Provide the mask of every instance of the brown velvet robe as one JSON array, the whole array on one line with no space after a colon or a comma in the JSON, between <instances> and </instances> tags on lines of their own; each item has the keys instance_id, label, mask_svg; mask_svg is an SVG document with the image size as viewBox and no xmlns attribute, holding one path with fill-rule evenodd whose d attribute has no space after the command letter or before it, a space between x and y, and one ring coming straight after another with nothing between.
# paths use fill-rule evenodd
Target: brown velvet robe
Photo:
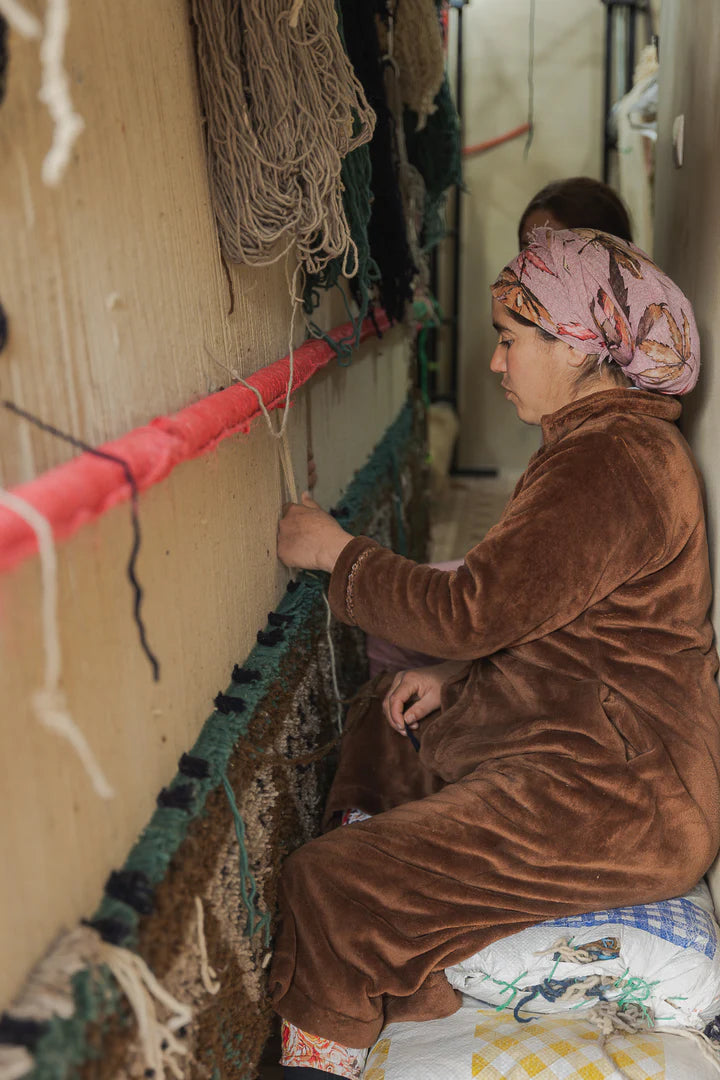
<instances>
[{"instance_id":1,"label":"brown velvet robe","mask_svg":"<svg viewBox=\"0 0 720 1080\"><path fill-rule=\"evenodd\" d=\"M336 616L395 643L440 657L471 660L467 676L443 687L443 708L420 724L420 755L384 722L379 707L387 683L372 684L351 714L328 811L353 805L378 815L371 820L329 832L295 852L287 861L281 881L281 922L271 979L276 1010L301 1028L355 1047L371 1046L386 1020L448 1016L458 1005L442 970L501 937L548 918L676 896L695 883L709 866L719 846L720 707L715 680L717 660L708 614L711 592L702 497L692 457L674 422L681 411L676 400L641 391L618 389L590 395L543 419L544 446L534 455L500 521L454 573L412 563L359 536L346 545L331 576L330 601Z\"/></svg>"}]
</instances>

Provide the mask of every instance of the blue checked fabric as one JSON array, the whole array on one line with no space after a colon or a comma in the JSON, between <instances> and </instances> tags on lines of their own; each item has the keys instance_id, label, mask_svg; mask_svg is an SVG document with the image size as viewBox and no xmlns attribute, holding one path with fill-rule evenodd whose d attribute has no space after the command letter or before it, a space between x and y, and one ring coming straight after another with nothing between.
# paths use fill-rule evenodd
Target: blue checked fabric
<instances>
[{"instance_id":1,"label":"blue checked fabric","mask_svg":"<svg viewBox=\"0 0 720 1080\"><path fill-rule=\"evenodd\" d=\"M609 923L629 926L644 931L678 946L695 950L712 959L716 952L718 945L716 930L711 916L695 904L683 897L670 900L648 904L601 911L548 921L546 925L565 927L590 927Z\"/></svg>"}]
</instances>

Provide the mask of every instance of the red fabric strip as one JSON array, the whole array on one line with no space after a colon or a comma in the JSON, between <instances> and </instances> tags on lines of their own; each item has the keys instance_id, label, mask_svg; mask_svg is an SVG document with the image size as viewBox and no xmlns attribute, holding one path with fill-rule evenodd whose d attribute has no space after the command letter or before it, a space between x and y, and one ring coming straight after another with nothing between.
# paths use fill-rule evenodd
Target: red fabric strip
<instances>
[{"instance_id":1,"label":"red fabric strip","mask_svg":"<svg viewBox=\"0 0 720 1080\"><path fill-rule=\"evenodd\" d=\"M141 491L164 480L178 464L212 451L223 439L239 432L247 432L252 422L261 412L256 395L244 386L237 384L203 399L170 416L160 417L98 448L123 458L127 462ZM119 466L84 452L66 463L49 470L31 482L12 488L13 492L35 507L50 522L56 540L64 539L120 502L129 499L130 489ZM35 534L21 518L0 506L0 572L8 571L38 550ZM258 389L269 412L283 406L289 375L289 360L287 356L248 376L246 381ZM336 356L335 351L326 342L312 339L294 351L294 389L302 385ZM349 323L333 329L329 335L335 340L348 339L353 333ZM389 330L391 323L382 310L375 310L375 323L380 333ZM369 317L362 325L360 338L363 342L377 331Z\"/></svg>"}]
</instances>

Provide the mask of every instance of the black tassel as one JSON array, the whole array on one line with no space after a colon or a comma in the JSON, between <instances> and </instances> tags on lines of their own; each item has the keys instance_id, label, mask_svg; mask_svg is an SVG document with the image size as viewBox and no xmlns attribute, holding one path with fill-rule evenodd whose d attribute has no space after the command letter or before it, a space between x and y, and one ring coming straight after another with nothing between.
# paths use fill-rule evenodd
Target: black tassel
<instances>
[{"instance_id":1,"label":"black tassel","mask_svg":"<svg viewBox=\"0 0 720 1080\"><path fill-rule=\"evenodd\" d=\"M214 700L214 704L217 711L225 715L232 713L239 714L245 710L245 702L240 698L235 697L222 693L218 693Z\"/></svg>"},{"instance_id":2,"label":"black tassel","mask_svg":"<svg viewBox=\"0 0 720 1080\"><path fill-rule=\"evenodd\" d=\"M232 681L238 684L242 684L253 683L259 681L261 677L261 673L254 669L248 669L236 664L233 669L232 674Z\"/></svg>"},{"instance_id":3,"label":"black tassel","mask_svg":"<svg viewBox=\"0 0 720 1080\"><path fill-rule=\"evenodd\" d=\"M292 580L288 582L288 583L286 588L288 592L292 593L296 591L300 586L301 582L297 580Z\"/></svg>"},{"instance_id":4,"label":"black tassel","mask_svg":"<svg viewBox=\"0 0 720 1080\"><path fill-rule=\"evenodd\" d=\"M156 800L158 807L178 809L188 811L192 808L195 792L194 785L190 784L179 784L173 788L163 788L158 795Z\"/></svg>"},{"instance_id":5,"label":"black tassel","mask_svg":"<svg viewBox=\"0 0 720 1080\"><path fill-rule=\"evenodd\" d=\"M115 945L120 946L131 936L132 931L130 926L116 918L106 917L107 918L83 919L82 923L95 930L105 942Z\"/></svg>"},{"instance_id":6,"label":"black tassel","mask_svg":"<svg viewBox=\"0 0 720 1080\"><path fill-rule=\"evenodd\" d=\"M258 631L257 636L257 641L260 645L269 646L274 646L283 640L283 629L279 627L268 632L262 631Z\"/></svg>"},{"instance_id":7,"label":"black tassel","mask_svg":"<svg viewBox=\"0 0 720 1080\"><path fill-rule=\"evenodd\" d=\"M153 909L153 888L143 871L122 870L112 872L107 881L105 887L106 894L114 899L124 902L140 914L146 915L151 913Z\"/></svg>"},{"instance_id":8,"label":"black tassel","mask_svg":"<svg viewBox=\"0 0 720 1080\"><path fill-rule=\"evenodd\" d=\"M179 772L183 775L199 779L207 778L210 774L210 769L209 762L203 758L183 753L179 761L178 766Z\"/></svg>"},{"instance_id":9,"label":"black tassel","mask_svg":"<svg viewBox=\"0 0 720 1080\"><path fill-rule=\"evenodd\" d=\"M8 320L4 309L0 303L0 352L4 349L7 342L8 334Z\"/></svg>"},{"instance_id":10,"label":"black tassel","mask_svg":"<svg viewBox=\"0 0 720 1080\"><path fill-rule=\"evenodd\" d=\"M0 1045L23 1046L32 1052L40 1039L47 1029L47 1023L32 1019L26 1019L12 1016L4 1012L0 1017Z\"/></svg>"},{"instance_id":11,"label":"black tassel","mask_svg":"<svg viewBox=\"0 0 720 1080\"><path fill-rule=\"evenodd\" d=\"M292 615L275 612L270 612L268 615L268 622L271 627L282 627L288 624L292 623L293 619Z\"/></svg>"},{"instance_id":12,"label":"black tassel","mask_svg":"<svg viewBox=\"0 0 720 1080\"><path fill-rule=\"evenodd\" d=\"M350 513L349 508L345 506L343 506L336 508L330 508L330 514L333 518L338 519L343 519L348 517Z\"/></svg>"}]
</instances>

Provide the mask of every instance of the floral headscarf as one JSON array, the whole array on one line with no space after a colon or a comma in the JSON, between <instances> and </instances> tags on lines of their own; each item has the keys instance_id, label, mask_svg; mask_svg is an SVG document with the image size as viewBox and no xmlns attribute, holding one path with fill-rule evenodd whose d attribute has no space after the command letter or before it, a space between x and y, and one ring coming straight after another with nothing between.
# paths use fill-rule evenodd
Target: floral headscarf
<instances>
[{"instance_id":1,"label":"floral headscarf","mask_svg":"<svg viewBox=\"0 0 720 1080\"><path fill-rule=\"evenodd\" d=\"M697 382L700 363L699 339L691 304L681 291L646 254L629 242L593 229L556 230L541 228L534 230L531 243L502 272L491 288L494 299L585 354L598 354L598 362L611 358L637 387L677 396L689 392Z\"/></svg>"}]
</instances>

